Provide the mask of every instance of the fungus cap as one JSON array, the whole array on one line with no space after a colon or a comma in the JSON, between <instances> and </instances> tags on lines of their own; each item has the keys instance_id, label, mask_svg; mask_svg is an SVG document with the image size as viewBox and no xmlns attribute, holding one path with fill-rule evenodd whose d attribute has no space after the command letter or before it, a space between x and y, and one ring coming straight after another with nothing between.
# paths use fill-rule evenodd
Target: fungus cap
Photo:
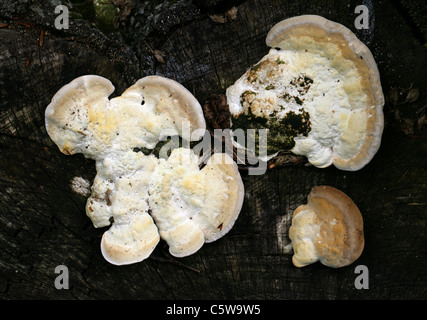
<instances>
[{"instance_id":1,"label":"fungus cap","mask_svg":"<svg viewBox=\"0 0 427 320\"><path fill-rule=\"evenodd\" d=\"M226 154L221 153L213 154L204 167L199 170L199 157L189 149L181 148L172 151L171 155L168 160L161 159L153 175L153 179L160 182L151 185L149 201L152 215L159 229L160 235L169 245L171 254L178 257L187 256L199 250L205 242L212 242L222 237L232 228L241 210L244 194L244 187L236 163Z\"/></svg>"},{"instance_id":2,"label":"fungus cap","mask_svg":"<svg viewBox=\"0 0 427 320\"><path fill-rule=\"evenodd\" d=\"M93 136L88 136L87 130L93 131L93 124L89 127L90 122L89 111L105 108L109 103L108 97L114 90L114 86L108 79L95 75L85 75L77 78L60 88L54 96L45 111L45 125L47 132L52 140L56 143L62 153L66 154L85 153L96 153L96 150L88 149L91 145L86 142L86 140L91 140Z\"/></svg>"},{"instance_id":3,"label":"fungus cap","mask_svg":"<svg viewBox=\"0 0 427 320\"><path fill-rule=\"evenodd\" d=\"M103 234L101 242L101 253L108 262L115 265L125 265L139 262L148 258L160 240L157 227L155 225L150 215L145 213L138 215L134 215L124 224L115 223Z\"/></svg>"},{"instance_id":4,"label":"fungus cap","mask_svg":"<svg viewBox=\"0 0 427 320\"><path fill-rule=\"evenodd\" d=\"M299 206L294 212L292 222L289 232L289 236L292 242L294 253L292 261L295 266L302 267L318 261L327 266L335 268L342 267L350 264L356 260L361 254L364 248L363 219L361 214L358 208L351 199L346 194L339 190L329 186L318 186L313 188L308 196L308 204Z\"/></svg>"},{"instance_id":5,"label":"fungus cap","mask_svg":"<svg viewBox=\"0 0 427 320\"><path fill-rule=\"evenodd\" d=\"M110 100L108 98L115 89L109 80L95 75L86 75L75 79L60 89L54 96L45 112L47 132L62 152L67 154L82 153L87 157L96 159L101 158L112 149L117 150L128 150L132 148L144 148L153 149L160 140L167 136L180 135L189 140L198 140L203 136L206 126L201 107L199 103L185 87L173 80L158 76L148 76L139 80L121 95ZM182 129L188 128L187 133Z\"/></svg>"},{"instance_id":6,"label":"fungus cap","mask_svg":"<svg viewBox=\"0 0 427 320\"><path fill-rule=\"evenodd\" d=\"M101 251L105 259L109 262L116 265L122 265L134 263L144 260L151 254L160 240L159 232L150 214L150 209L148 201L149 195L149 187L152 182L152 173L160 161L152 155L147 157L141 152L128 151L126 152L114 152L109 154L101 161L97 161L97 173L92 188L91 196L86 201L86 213L96 228L111 226L103 235L101 242Z\"/></svg>"},{"instance_id":7,"label":"fungus cap","mask_svg":"<svg viewBox=\"0 0 427 320\"><path fill-rule=\"evenodd\" d=\"M334 164L339 169L352 171L360 169L370 161L377 151L380 145L384 122L382 109L384 101L378 69L371 52L348 28L319 16L311 15L304 15L284 20L275 25L267 34L266 43L273 49L228 89L226 93L234 126L247 122L247 127L260 128L260 123L271 131L268 143L270 157L281 150L290 150L296 154L306 156L311 164L321 168Z\"/></svg>"}]
</instances>

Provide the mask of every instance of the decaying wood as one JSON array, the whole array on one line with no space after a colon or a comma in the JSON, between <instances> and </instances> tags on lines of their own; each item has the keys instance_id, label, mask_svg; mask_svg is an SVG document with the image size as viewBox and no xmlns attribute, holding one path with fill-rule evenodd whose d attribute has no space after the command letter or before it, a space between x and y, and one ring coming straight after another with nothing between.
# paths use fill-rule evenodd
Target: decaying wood
<instances>
[{"instance_id":1,"label":"decaying wood","mask_svg":"<svg viewBox=\"0 0 427 320\"><path fill-rule=\"evenodd\" d=\"M427 277L424 269L427 262L427 166L427 134L425 116L427 97L425 74L427 59L424 35L419 26L421 8L414 11L412 1L287 1L275 0L221 1L132 1L112 33L103 32L90 17L70 18L70 29L55 30L53 1L4 1L0 3L0 298L7 299L98 299L105 298L168 299L324 299L427 298ZM246 191L243 208L234 228L223 238L205 246L194 255L171 262L165 244L161 243L150 258L138 264L120 267L108 264L102 257L99 246L104 229L95 229L85 214L86 195L74 192L71 183L77 177L91 183L95 175L94 162L79 155L68 156L61 154L47 135L44 125L44 110L58 89L82 74L97 74L110 79L116 87L116 96L144 75L157 74L177 80L189 89L202 104L212 95L220 95L253 64L269 51L263 41L269 29L282 19L302 14L318 14L348 26L370 47L377 61L386 98L386 126L380 150L369 165L357 172L343 172L332 167L320 169L305 165L285 166L281 163L270 163L266 175L254 176L241 169ZM293 210L305 201L312 186L326 184L342 190L352 198L363 214L366 245L361 257L353 265L335 270L316 264L300 269L294 267L286 247L289 243L288 231ZM355 7L363 2L372 3L369 30L358 30L354 28ZM59 290L55 288L55 268L58 264L68 266L70 288ZM354 287L356 265L366 265L369 270L369 291ZM224 121L221 109L219 114L209 114L210 119L219 122ZM223 24L211 20L214 15L227 17Z\"/></svg>"}]
</instances>

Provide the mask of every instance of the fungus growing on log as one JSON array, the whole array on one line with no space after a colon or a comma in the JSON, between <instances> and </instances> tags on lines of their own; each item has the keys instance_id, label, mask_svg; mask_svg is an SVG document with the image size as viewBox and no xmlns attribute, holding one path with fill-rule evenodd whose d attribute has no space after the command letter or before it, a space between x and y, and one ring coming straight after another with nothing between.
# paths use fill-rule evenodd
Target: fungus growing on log
<instances>
[{"instance_id":1,"label":"fungus growing on log","mask_svg":"<svg viewBox=\"0 0 427 320\"><path fill-rule=\"evenodd\" d=\"M292 260L294 265L298 267L302 267L318 261L327 266L335 268L346 266L358 259L362 252L364 247L363 220L362 216L358 208L351 199L346 194L339 190L329 186L317 186L312 189L308 196L308 204L299 206L293 213L292 224L289 230L289 236L292 242L294 253Z\"/></svg>"},{"instance_id":2,"label":"fungus growing on log","mask_svg":"<svg viewBox=\"0 0 427 320\"><path fill-rule=\"evenodd\" d=\"M235 162L225 154L219 153L213 155L201 170L199 157L189 148L174 148L167 160L144 154L138 149L153 149L159 141L169 136L181 136L189 141L196 141L203 137L206 127L201 106L189 91L175 81L157 76L151 76L140 79L119 97L108 99L114 88L110 81L100 76L90 75L77 78L60 89L54 96L45 113L46 128L49 135L63 153L68 154L82 153L86 157L96 160L97 173L92 186L91 195L86 202L86 212L96 228L112 225L104 234L101 241L101 251L106 260L117 265L136 263L149 257L162 237L169 244L171 254L180 257L195 253L204 243L217 240L230 230L238 216L243 203L244 187Z\"/></svg>"},{"instance_id":3,"label":"fungus growing on log","mask_svg":"<svg viewBox=\"0 0 427 320\"><path fill-rule=\"evenodd\" d=\"M320 169L334 164L339 169L352 171L361 169L371 160L379 148L383 129L383 111L384 99L377 67L371 52L348 28L319 16L311 15L304 15L284 20L275 25L267 34L266 43L273 49L225 91L230 110L232 131L240 128L245 130L267 128L267 151L262 155L264 160L272 159L279 151L290 151L298 155L306 156L309 162Z\"/></svg>"}]
</instances>

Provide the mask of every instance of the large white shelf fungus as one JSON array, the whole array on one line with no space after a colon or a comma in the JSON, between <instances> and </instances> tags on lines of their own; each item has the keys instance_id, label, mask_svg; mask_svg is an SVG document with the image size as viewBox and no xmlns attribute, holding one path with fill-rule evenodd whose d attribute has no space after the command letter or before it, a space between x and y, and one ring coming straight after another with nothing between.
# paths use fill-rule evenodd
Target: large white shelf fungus
<instances>
[{"instance_id":1,"label":"large white shelf fungus","mask_svg":"<svg viewBox=\"0 0 427 320\"><path fill-rule=\"evenodd\" d=\"M199 157L189 149L173 149L168 160L137 152L139 148L153 149L158 141L168 136L180 135L189 140L199 140L203 135L206 127L201 106L188 90L175 81L157 76L151 76L140 79L119 97L108 99L114 88L110 81L100 76L89 75L77 78L59 90L46 109L45 116L47 133L64 154L82 153L87 157L96 160L97 174L92 185L91 194L86 203L86 212L96 228L112 225L104 234L101 241L101 251L106 260L115 265L130 264L144 260L152 253L162 236L168 243L172 254L179 257L194 253L206 242L215 241L230 230L238 216L243 202L244 188L237 166L226 154L214 154L203 168L199 169ZM196 233L197 242L192 241Z\"/></svg>"},{"instance_id":2,"label":"large white shelf fungus","mask_svg":"<svg viewBox=\"0 0 427 320\"><path fill-rule=\"evenodd\" d=\"M377 67L371 52L348 28L319 16L305 15L284 20L275 25L267 34L266 43L273 49L225 91L234 124L241 124L242 117L249 121L248 128L254 126L250 122L264 117L268 121L265 126L271 131L270 144L280 144L283 140L282 148L289 148L293 153L306 156L312 165L322 168L333 164L338 168L344 170L358 170L367 164L373 157L379 148L383 129L383 111L384 99ZM281 147L273 145L266 159L273 157ZM290 115L301 117L297 126L286 118Z\"/></svg>"}]
</instances>

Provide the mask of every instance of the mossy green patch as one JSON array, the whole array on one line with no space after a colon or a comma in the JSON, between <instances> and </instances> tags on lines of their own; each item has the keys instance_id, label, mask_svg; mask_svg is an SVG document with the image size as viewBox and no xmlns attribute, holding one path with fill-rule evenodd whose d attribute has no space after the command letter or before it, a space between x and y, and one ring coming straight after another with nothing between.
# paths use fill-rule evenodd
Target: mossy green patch
<instances>
[{"instance_id":1,"label":"mossy green patch","mask_svg":"<svg viewBox=\"0 0 427 320\"><path fill-rule=\"evenodd\" d=\"M250 141L251 138L255 143L255 151L256 155L262 154L266 147L267 154L273 154L281 150L289 150L293 148L295 144L294 138L300 135L307 136L311 129L310 124L310 117L308 112L301 108L300 113L296 113L290 110L283 118L278 118L276 113L271 114L268 118L254 116L249 108L247 114L242 113L232 119L232 130L235 130L239 128L245 131L246 135L246 141ZM267 134L267 146L260 145L259 129L268 129ZM254 130L248 131L248 129L256 129Z\"/></svg>"}]
</instances>

